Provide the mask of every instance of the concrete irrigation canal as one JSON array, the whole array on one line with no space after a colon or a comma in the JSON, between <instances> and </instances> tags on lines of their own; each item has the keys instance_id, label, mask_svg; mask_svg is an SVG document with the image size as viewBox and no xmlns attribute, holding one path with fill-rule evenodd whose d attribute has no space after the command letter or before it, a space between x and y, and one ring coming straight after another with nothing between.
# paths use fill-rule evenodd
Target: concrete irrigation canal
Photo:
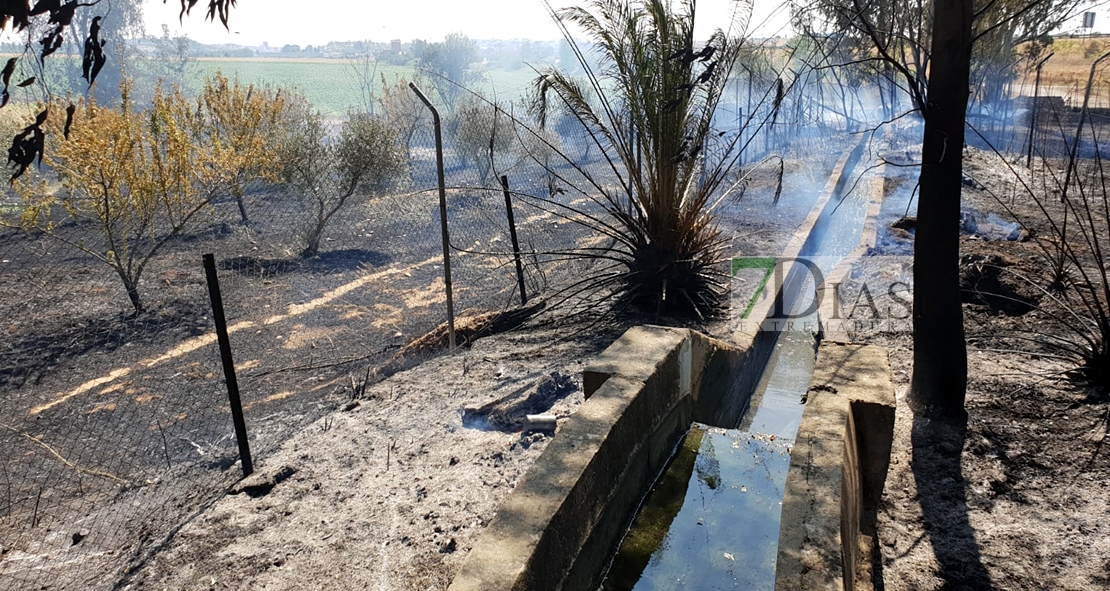
<instances>
[{"instance_id":1,"label":"concrete irrigation canal","mask_svg":"<svg viewBox=\"0 0 1110 591\"><path fill-rule=\"evenodd\" d=\"M862 149L858 146L843 156L802 228L776 262L777 279L765 290L767 271L751 282L766 296L733 304L745 312L728 344L682 328L640 327L629 330L588 367L582 379L587 401L561 430L482 536L450 588L455 591L502 589L600 589L607 591L670 589L855 589L857 577L866 584L858 557L874 524L874 513L889 461L894 399L885 350L843 343L843 331L815 334L822 319L814 276L836 276L869 238L865 225L883 191L864 190L847 190ZM773 320L793 319L789 328Z\"/></svg>"}]
</instances>

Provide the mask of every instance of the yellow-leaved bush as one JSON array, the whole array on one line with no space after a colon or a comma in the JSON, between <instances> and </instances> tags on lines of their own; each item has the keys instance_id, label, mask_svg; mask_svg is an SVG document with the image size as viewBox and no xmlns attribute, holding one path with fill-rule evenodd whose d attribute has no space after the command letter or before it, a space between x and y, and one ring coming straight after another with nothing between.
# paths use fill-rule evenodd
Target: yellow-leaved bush
<instances>
[{"instance_id":1,"label":"yellow-leaved bush","mask_svg":"<svg viewBox=\"0 0 1110 591\"><path fill-rule=\"evenodd\" d=\"M278 152L264 138L212 126L213 120L234 118L238 103L228 100L227 107L217 99L240 93L248 110L279 109L280 102L269 101L269 107L251 103L250 91L219 77L206 83L206 94L213 88L213 98L190 101L176 87L168 90L157 87L151 106L141 110L132 102L130 82L121 83L121 106L107 107L90 102L77 102L66 138L67 105L59 100L51 104L44 128L47 134L44 167L28 170L28 174L13 183L25 206L20 224L26 230L39 230L103 262L117 273L136 313L144 310L138 287L144 270L168 240L205 218L213 199L228 192L234 182L245 182L251 171L266 166L266 155ZM63 221L85 222L68 225L64 233L57 225Z\"/></svg>"}]
</instances>

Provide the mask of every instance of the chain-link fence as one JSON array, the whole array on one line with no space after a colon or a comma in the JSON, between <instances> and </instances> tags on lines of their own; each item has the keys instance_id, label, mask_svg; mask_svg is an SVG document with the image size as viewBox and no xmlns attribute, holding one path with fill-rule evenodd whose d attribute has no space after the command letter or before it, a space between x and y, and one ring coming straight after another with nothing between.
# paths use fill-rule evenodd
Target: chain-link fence
<instances>
[{"instance_id":1,"label":"chain-link fence","mask_svg":"<svg viewBox=\"0 0 1110 591\"><path fill-rule=\"evenodd\" d=\"M311 203L285 186L253 184L243 197L244 222L236 199L216 199L201 221L167 243L144 271L139 289L146 310L136 315L115 272L94 257L104 236L94 224L61 220L50 232L28 232L15 227L24 206L14 194L1 202L8 226L0 229L0 390L0 461L4 465L0 494L0 589L107 589L148 556L181 523L239 479L238 456L202 264L202 254L215 253L251 447L261 457L313 420L358 396L367 379L406 345L447 320L434 139L430 128L412 137L407 180L384 195L354 197L328 222L316 255L302 256ZM521 305L501 174L508 178L526 294L533 299L575 273L558 255L587 237L585 228L566 222L551 205L574 196L558 194L543 207L519 194L551 189L541 170L522 153L483 166L478 153L464 158L448 128L445 161L455 311L460 323L475 315Z\"/></svg>"},{"instance_id":2,"label":"chain-link fence","mask_svg":"<svg viewBox=\"0 0 1110 591\"><path fill-rule=\"evenodd\" d=\"M287 185L255 183L241 198L215 199L197 224L167 242L144 270L139 288L146 310L136 314L115 271L94 256L106 238L96 223L60 220L49 232L20 230L23 201L9 193L0 203L0 292L0 442L0 590L112 588L158 549L184 521L221 495L242 475L201 257L215 254L251 448L260 459L313 420L360 397L366 383L404 367L413 359L443 350L446 341L426 338L448 319L434 134L424 125L407 142L405 179L377 195L354 195L327 223L315 255L303 254L314 203ZM582 254L613 245L595 222L604 218L603 206L587 196L617 181L601 149L578 129L538 136L515 129L511 142L492 150L488 135L468 142L462 120L444 123L444 163L454 308L460 328L477 315L522 307L521 284L528 304L578 298L606 263ZM766 141L760 136L753 143L764 151L770 141L787 144L797 158L828 156L814 125L792 120ZM515 248L508 212L510 204L515 222Z\"/></svg>"}]
</instances>

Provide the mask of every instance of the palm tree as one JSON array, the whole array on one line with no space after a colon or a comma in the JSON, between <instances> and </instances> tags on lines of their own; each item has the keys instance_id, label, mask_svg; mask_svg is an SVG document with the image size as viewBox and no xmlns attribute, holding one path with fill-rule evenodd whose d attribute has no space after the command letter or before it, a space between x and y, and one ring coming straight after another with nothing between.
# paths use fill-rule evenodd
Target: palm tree
<instances>
[{"instance_id":1,"label":"palm tree","mask_svg":"<svg viewBox=\"0 0 1110 591\"><path fill-rule=\"evenodd\" d=\"M555 68L538 69L532 110L542 127L556 108L577 118L606 159L607 179L575 165L582 181L565 183L601 207L605 214L586 215L584 209L574 209L575 218L611 239L609 247L588 249L586 255L604 262L599 271L575 284L592 288L609 287L614 297L644 311L659 313L693 312L702 317L721 308L727 274L721 265L724 241L714 219L714 209L736 186L728 186L729 173L743 149L738 133L714 130L712 118L740 49L751 6L746 2L737 2L728 32L717 29L703 46L694 47L695 0L594 0L587 6L550 10L585 75L575 78ZM571 36L570 27L579 27L590 37L591 47L583 47ZM712 156L705 153L710 140L718 146ZM592 51L598 59L587 60L586 51Z\"/></svg>"}]
</instances>

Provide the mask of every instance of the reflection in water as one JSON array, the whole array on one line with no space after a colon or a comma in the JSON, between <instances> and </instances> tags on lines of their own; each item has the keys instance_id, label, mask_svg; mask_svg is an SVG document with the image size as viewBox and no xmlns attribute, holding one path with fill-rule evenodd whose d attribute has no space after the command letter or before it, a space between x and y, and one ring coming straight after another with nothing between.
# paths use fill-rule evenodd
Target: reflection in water
<instances>
[{"instance_id":1,"label":"reflection in water","mask_svg":"<svg viewBox=\"0 0 1110 591\"><path fill-rule=\"evenodd\" d=\"M672 463L649 495L621 545L601 588L605 591L633 590L724 589L773 589L782 495L789 463L789 445L768 436L694 425Z\"/></svg>"},{"instance_id":2,"label":"reflection in water","mask_svg":"<svg viewBox=\"0 0 1110 591\"><path fill-rule=\"evenodd\" d=\"M705 439L703 436L701 451L699 449L699 455L695 464L695 468L699 481L712 490L716 490L720 483L720 462L716 459L713 445L712 438Z\"/></svg>"},{"instance_id":3,"label":"reflection in water","mask_svg":"<svg viewBox=\"0 0 1110 591\"><path fill-rule=\"evenodd\" d=\"M799 428L804 407L802 403L803 397L808 390L816 358L817 340L813 334L796 331L781 333L766 367L775 369L763 373L751 401L738 426L742 431L776 435L777 438L794 439Z\"/></svg>"},{"instance_id":4,"label":"reflection in water","mask_svg":"<svg viewBox=\"0 0 1110 591\"><path fill-rule=\"evenodd\" d=\"M666 536L676 515L680 512L686 497L688 485L698 457L697 451L705 434L705 429L696 426L690 430L674 458L645 501L632 527L625 537L606 579L603 589L632 589L655 553L664 547Z\"/></svg>"}]
</instances>

